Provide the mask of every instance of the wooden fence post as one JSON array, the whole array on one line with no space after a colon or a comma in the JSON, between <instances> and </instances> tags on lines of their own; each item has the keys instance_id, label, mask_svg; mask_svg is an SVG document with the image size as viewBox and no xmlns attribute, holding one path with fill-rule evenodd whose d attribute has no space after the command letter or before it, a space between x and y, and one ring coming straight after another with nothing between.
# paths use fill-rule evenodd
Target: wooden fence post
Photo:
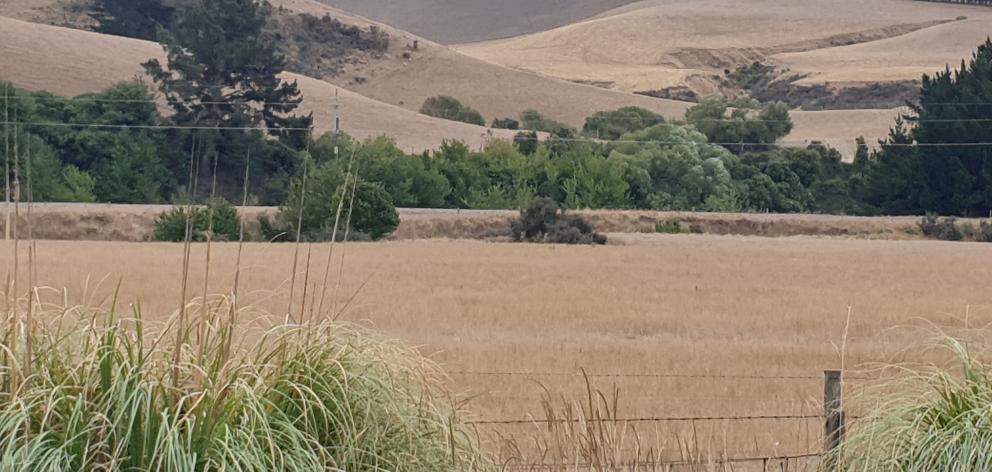
<instances>
[{"instance_id":1,"label":"wooden fence post","mask_svg":"<svg viewBox=\"0 0 992 472\"><path fill-rule=\"evenodd\" d=\"M842 398L842 371L825 371L824 394L825 438L824 452L827 453L840 446L844 439L846 428L845 413L843 409Z\"/></svg>"}]
</instances>

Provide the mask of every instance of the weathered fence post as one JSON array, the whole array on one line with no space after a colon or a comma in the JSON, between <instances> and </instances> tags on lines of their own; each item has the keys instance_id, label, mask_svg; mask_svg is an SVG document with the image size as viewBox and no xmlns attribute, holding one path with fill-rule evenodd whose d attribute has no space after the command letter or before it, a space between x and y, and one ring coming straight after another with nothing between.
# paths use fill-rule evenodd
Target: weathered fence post
<instances>
[{"instance_id":1,"label":"weathered fence post","mask_svg":"<svg viewBox=\"0 0 992 472\"><path fill-rule=\"evenodd\" d=\"M824 394L825 437L824 452L827 453L840 446L843 441L846 430L846 424L842 401L842 371L825 371Z\"/></svg>"}]
</instances>

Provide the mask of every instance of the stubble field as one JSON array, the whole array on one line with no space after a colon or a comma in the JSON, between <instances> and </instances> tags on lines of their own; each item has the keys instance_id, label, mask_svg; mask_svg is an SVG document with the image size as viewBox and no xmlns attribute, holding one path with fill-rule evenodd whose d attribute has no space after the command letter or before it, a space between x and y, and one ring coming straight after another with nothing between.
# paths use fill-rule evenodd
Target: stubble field
<instances>
[{"instance_id":1,"label":"stubble field","mask_svg":"<svg viewBox=\"0 0 992 472\"><path fill-rule=\"evenodd\" d=\"M592 387L619 397L617 417L642 420L624 425L628 447L660 448L667 458L684 456L689 443L708 454L736 456L800 454L820 450L821 419L679 420L692 417L813 416L821 412L822 371L842 367L841 347L850 309L850 324L843 363L846 367L919 358L906 350L925 340L918 331L895 329L922 317L941 325L983 324L992 319L992 294L985 289L992 272L992 247L977 244L918 241L875 241L823 238L763 238L720 236L642 236L624 246L578 247L497 244L472 241L411 241L338 246L328 285L328 308L336 308L342 319L367 324L416 346L449 369L453 391L463 395L478 433L496 449L495 433L530 439L547 433L540 423L486 424L490 420L543 419L542 398L585 400L588 391L579 370L590 372ZM37 283L41 299L55 300L64 286L70 303L107 303L119 284L119 307L139 299L143 318L163 324L180 303L182 244L41 241L37 243ZM245 246L242 301L280 317L287 311L295 246L251 244ZM318 297L327 259L327 245L301 246L293 312L299 312L305 279L308 311ZM231 290L237 244L213 244L208 292L221 293ZM203 292L205 246L194 246L189 286L192 297ZM7 242L0 258L2 267L13 268L13 247ZM27 244L21 243L21 284L26 283ZM855 394L861 381L851 378L847 390ZM341 254L345 260L340 283L336 282ZM310 275L304 270L310 249Z\"/></svg>"}]
</instances>

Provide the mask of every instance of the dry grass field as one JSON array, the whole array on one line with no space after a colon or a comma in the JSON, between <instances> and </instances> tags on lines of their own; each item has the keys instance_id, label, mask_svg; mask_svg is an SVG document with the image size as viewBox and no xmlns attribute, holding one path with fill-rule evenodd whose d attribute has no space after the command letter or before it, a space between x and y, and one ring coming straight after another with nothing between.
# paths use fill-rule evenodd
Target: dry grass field
<instances>
[{"instance_id":1,"label":"dry grass field","mask_svg":"<svg viewBox=\"0 0 992 472\"><path fill-rule=\"evenodd\" d=\"M687 229L692 228L706 234L774 237L789 236L820 236L868 239L913 239L921 237L918 229L919 217L865 217L788 214L706 213L646 211L580 210L579 213L603 232L616 234L614 242L621 244L637 235L654 232L656 223L676 219ZM152 239L156 217L175 208L168 205L124 205L40 203L20 207L21 227L26 229L30 222L35 238L51 240L140 242ZM400 225L391 240L449 239L501 240L509 237L509 222L519 212L496 210L456 210L400 209ZM274 217L278 210L274 207L246 207L238 210L252 232L260 216ZM7 207L0 202L0 215L6 215ZM0 231L5 223L5 216L0 216ZM977 227L982 220L966 221Z\"/></svg>"},{"instance_id":2,"label":"dry grass field","mask_svg":"<svg viewBox=\"0 0 992 472\"><path fill-rule=\"evenodd\" d=\"M851 317L844 366L918 358L901 354L924 339L920 332L892 330L922 316L940 325L983 324L992 321L992 295L984 288L992 273L992 249L988 245L917 241L701 236L645 236L627 246L572 247L444 241L421 241L339 246L328 289L342 319L369 324L391 336L416 345L450 370L453 390L464 395L477 419L543 418L541 403L546 388L555 397L585 399L585 382L573 374L582 369L594 374L662 374L643 377L595 377L592 384L608 394L617 388L620 417L814 415L820 412L822 370L842 367L840 351L850 308ZM37 285L66 289L69 303L105 303L119 286L121 308L139 299L144 319L163 323L180 302L182 244L38 241L37 246ZM701 452L734 456L791 454L819 450L820 419L636 423L640 446L662 448L667 458L679 458L679 444L698 443ZM248 244L244 252L243 302L278 315L286 312L295 246ZM302 246L293 312L299 311L306 257L313 250L306 303L311 307L321 284L328 246ZM217 293L231 290L236 244L214 244L208 290ZM477 425L484 438L496 431L525 438L540 434L538 425ZM203 291L205 245L194 246L190 286L193 295ZM0 253L0 266L11 269L13 250L8 242ZM57 290L41 289L40 296L48 301L62 297ZM339 284L337 255L345 260ZM852 380L847 389L855 394L861 384ZM26 263L26 244L22 244L22 269ZM761 378L712 378L723 375Z\"/></svg>"},{"instance_id":3,"label":"dry grass field","mask_svg":"<svg viewBox=\"0 0 992 472\"><path fill-rule=\"evenodd\" d=\"M972 31L992 26L992 10L980 8L904 0L883 0L866 3L850 0L823 2L807 0L784 2L772 0L741 2L730 0L648 0L624 6L588 20L531 35L459 46L458 51L505 66L572 80L611 84L612 88L625 91L654 90L677 85L689 85L705 93L711 75L721 75L724 69L766 60L780 53L803 53L800 71L832 74L832 81L915 80L921 75L968 56L984 37L976 39ZM885 39L914 34L930 38L926 42L897 39L889 57L876 59L864 53L848 54L851 49L834 46L856 43L872 45ZM833 69L836 62L846 60L859 65L860 69L843 76ZM939 26L961 16L969 17L969 23ZM862 70L876 71L863 77ZM971 31L962 37L959 30Z\"/></svg>"}]
</instances>

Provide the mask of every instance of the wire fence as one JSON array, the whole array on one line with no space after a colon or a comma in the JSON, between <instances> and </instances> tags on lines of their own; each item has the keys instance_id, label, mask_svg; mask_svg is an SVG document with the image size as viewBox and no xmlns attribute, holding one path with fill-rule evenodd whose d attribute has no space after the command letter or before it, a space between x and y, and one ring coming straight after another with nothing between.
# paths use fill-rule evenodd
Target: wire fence
<instances>
[{"instance_id":1,"label":"wire fence","mask_svg":"<svg viewBox=\"0 0 992 472\"><path fill-rule=\"evenodd\" d=\"M769 415L733 416L687 416L653 417L611 418L582 418L528 419L504 419L467 421L463 424L472 425L498 425L545 424L580 423L614 423L619 424L644 423L681 422L726 421L790 420L826 419L823 415Z\"/></svg>"},{"instance_id":2,"label":"wire fence","mask_svg":"<svg viewBox=\"0 0 992 472\"><path fill-rule=\"evenodd\" d=\"M626 462L603 463L597 464L585 463L508 463L503 465L502 470L509 471L572 470L589 470L610 471L635 470L649 468L662 468L695 467L704 466L708 467L747 463L763 463L766 467L771 464L822 458L823 453L803 453L799 454L710 459L698 460L633 460Z\"/></svg>"},{"instance_id":3,"label":"wire fence","mask_svg":"<svg viewBox=\"0 0 992 472\"><path fill-rule=\"evenodd\" d=\"M632 378L657 378L680 379L702 379L755 380L799 380L804 381L823 380L823 376L805 375L759 375L737 374L690 374L641 372L637 373L619 373L553 372L493 371L482 371L452 370L447 373L454 376L510 377L527 377L531 378L544 377ZM847 376L844 380L869 380L872 378L865 376Z\"/></svg>"}]
</instances>

